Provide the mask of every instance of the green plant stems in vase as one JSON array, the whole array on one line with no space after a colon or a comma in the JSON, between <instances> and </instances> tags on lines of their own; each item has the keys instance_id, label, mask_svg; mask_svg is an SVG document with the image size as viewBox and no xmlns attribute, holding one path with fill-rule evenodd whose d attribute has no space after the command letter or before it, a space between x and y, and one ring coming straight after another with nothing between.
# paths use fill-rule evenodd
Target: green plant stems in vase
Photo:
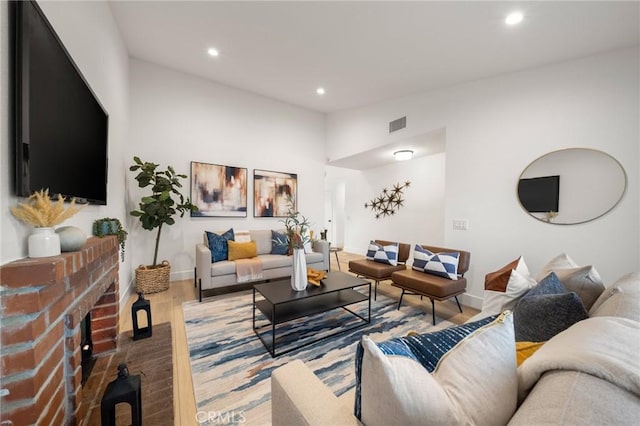
<instances>
[{"instance_id":1,"label":"green plant stems in vase","mask_svg":"<svg viewBox=\"0 0 640 426\"><path fill-rule=\"evenodd\" d=\"M287 215L285 219L281 221L284 225L289 242L289 255L293 254L293 248L304 248L304 244L311 240L307 232L310 227L310 223L307 218L294 208L293 202L290 197Z\"/></svg>"}]
</instances>

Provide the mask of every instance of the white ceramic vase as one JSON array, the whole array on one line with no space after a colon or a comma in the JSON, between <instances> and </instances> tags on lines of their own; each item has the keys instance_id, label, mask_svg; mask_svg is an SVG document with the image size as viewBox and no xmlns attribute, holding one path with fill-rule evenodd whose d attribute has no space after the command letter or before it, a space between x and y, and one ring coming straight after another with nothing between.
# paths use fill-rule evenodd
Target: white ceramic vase
<instances>
[{"instance_id":1,"label":"white ceramic vase","mask_svg":"<svg viewBox=\"0 0 640 426\"><path fill-rule=\"evenodd\" d=\"M308 282L307 278L306 261L304 250L303 248L293 248L293 258L291 282L292 289L296 291L301 291L306 289Z\"/></svg>"},{"instance_id":2,"label":"white ceramic vase","mask_svg":"<svg viewBox=\"0 0 640 426\"><path fill-rule=\"evenodd\" d=\"M39 258L60 255L61 252L60 239L52 227L35 227L28 239L28 256L31 258Z\"/></svg>"}]
</instances>

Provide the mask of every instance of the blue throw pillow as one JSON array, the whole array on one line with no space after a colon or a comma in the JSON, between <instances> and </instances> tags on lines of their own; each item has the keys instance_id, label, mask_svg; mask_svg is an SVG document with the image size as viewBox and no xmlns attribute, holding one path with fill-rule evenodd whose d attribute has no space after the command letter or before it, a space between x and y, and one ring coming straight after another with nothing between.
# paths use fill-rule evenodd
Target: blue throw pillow
<instances>
[{"instance_id":1,"label":"blue throw pillow","mask_svg":"<svg viewBox=\"0 0 640 426\"><path fill-rule=\"evenodd\" d=\"M462 340L480 328L494 321L498 315L494 315L477 321L445 329L437 332L422 334L411 334L405 337L395 338L382 342L375 343L381 352L389 356L404 356L419 362L430 374L434 371L440 359L444 356ZM361 378L364 349L360 341L356 353L356 392L354 413L358 419L361 419Z\"/></svg>"},{"instance_id":2,"label":"blue throw pillow","mask_svg":"<svg viewBox=\"0 0 640 426\"><path fill-rule=\"evenodd\" d=\"M567 289L565 287L559 279L555 272L551 272L540 281L539 281L537 285L527 292L523 297L531 297L539 295L552 294L560 294L567 293Z\"/></svg>"},{"instance_id":3,"label":"blue throw pillow","mask_svg":"<svg viewBox=\"0 0 640 426\"><path fill-rule=\"evenodd\" d=\"M271 254L275 254L284 255L288 254L289 244L287 235L283 233L276 231L272 230L272 245Z\"/></svg>"},{"instance_id":4,"label":"blue throw pillow","mask_svg":"<svg viewBox=\"0 0 640 426\"><path fill-rule=\"evenodd\" d=\"M370 241L370 242L366 256L367 259L377 262L387 264L393 266L397 265L399 245L398 243L393 243L389 245L383 246L379 244L374 241Z\"/></svg>"},{"instance_id":5,"label":"blue throw pillow","mask_svg":"<svg viewBox=\"0 0 640 426\"><path fill-rule=\"evenodd\" d=\"M589 317L582 301L575 292L568 292L555 273L551 272L525 295L521 297L514 309L514 328L516 341L544 342L578 322Z\"/></svg>"},{"instance_id":6,"label":"blue throw pillow","mask_svg":"<svg viewBox=\"0 0 640 426\"><path fill-rule=\"evenodd\" d=\"M439 276L456 281L458 278L457 272L460 254L457 252L447 252L433 253L419 245L416 244L414 250L414 259L412 269L423 272Z\"/></svg>"},{"instance_id":7,"label":"blue throw pillow","mask_svg":"<svg viewBox=\"0 0 640 426\"><path fill-rule=\"evenodd\" d=\"M221 235L212 232L206 231L206 233L211 253L211 262L213 263L229 259L228 258L228 240L234 240L234 234L233 229L230 229Z\"/></svg>"}]
</instances>

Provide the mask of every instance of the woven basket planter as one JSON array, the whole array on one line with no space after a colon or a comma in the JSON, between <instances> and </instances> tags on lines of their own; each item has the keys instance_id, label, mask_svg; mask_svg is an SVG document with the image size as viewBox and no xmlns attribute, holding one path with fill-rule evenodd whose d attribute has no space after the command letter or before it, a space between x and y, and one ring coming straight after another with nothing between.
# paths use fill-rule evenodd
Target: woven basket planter
<instances>
[{"instance_id":1,"label":"woven basket planter","mask_svg":"<svg viewBox=\"0 0 640 426\"><path fill-rule=\"evenodd\" d=\"M135 270L136 282L136 292L141 292L145 294L155 293L165 291L169 289L170 267L170 263L165 260L161 264L154 266L149 266L141 265Z\"/></svg>"}]
</instances>

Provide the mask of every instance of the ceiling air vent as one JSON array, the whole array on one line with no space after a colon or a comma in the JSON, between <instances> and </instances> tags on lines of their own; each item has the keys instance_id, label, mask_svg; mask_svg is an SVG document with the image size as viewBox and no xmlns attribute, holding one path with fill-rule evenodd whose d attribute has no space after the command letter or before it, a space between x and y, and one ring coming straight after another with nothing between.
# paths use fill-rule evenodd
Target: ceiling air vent
<instances>
[{"instance_id":1,"label":"ceiling air vent","mask_svg":"<svg viewBox=\"0 0 640 426\"><path fill-rule=\"evenodd\" d=\"M391 133L405 128L406 126L406 116L401 118L394 120L389 123L389 133Z\"/></svg>"}]
</instances>

